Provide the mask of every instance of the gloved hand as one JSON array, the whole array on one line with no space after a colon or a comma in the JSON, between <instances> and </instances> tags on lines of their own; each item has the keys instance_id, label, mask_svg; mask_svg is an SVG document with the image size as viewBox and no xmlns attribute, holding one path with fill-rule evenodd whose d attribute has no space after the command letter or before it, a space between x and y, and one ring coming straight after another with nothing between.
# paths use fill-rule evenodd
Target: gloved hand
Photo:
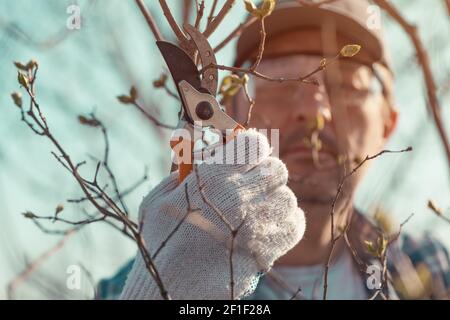
<instances>
[{"instance_id":1,"label":"gloved hand","mask_svg":"<svg viewBox=\"0 0 450 320\"><path fill-rule=\"evenodd\" d=\"M237 154L241 164L200 164L197 168L198 178L194 171L179 185L177 171L165 179L144 198L139 210L140 220L143 224L142 233L151 254L153 255L174 229L179 225L177 230L157 254L155 263L167 291L173 299L230 299L231 283L230 261L231 233L224 219L235 229L242 224L235 237L232 262L234 286L234 298L240 298L252 292L256 286L261 272L267 272L275 260L284 254L300 241L304 233L305 223L303 211L298 207L296 197L286 185L289 173L281 160L270 156L271 149L265 136L252 129L242 133L234 140L238 150L246 150ZM129 275L122 294L121 299L161 299L158 287L147 270L139 253ZM211 205L205 202L199 188L199 180L204 195ZM187 213L189 207L192 209L181 225L179 223ZM224 155L218 150L215 157L219 158ZM250 143L245 143L247 137ZM213 205L220 213L214 210Z\"/></svg>"}]
</instances>

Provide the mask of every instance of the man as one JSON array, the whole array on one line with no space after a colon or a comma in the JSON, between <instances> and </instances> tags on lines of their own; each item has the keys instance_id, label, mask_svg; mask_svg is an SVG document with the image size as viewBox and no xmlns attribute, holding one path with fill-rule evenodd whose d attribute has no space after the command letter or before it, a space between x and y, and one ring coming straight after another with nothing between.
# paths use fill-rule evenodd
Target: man
<instances>
[{"instance_id":1,"label":"man","mask_svg":"<svg viewBox=\"0 0 450 320\"><path fill-rule=\"evenodd\" d=\"M166 179L145 198L139 215L144 223L144 236L153 254L187 209L199 209L199 215L192 214L158 253L156 264L170 294L177 299L214 299L241 298L274 299L305 298L310 299L429 298L440 299L449 298L450 290L449 256L443 246L429 237L418 240L402 234L399 239L371 223L352 206L352 197L367 168L368 162L346 180L339 198L335 198L343 175L355 167L368 155L374 155L383 150L398 121L393 99L393 77L381 32L376 25L370 29L367 23L371 9L365 0L338 0L321 6L308 5L306 1L279 1L276 9L266 20L267 39L263 59L257 70L271 77L295 78L317 68L327 58L329 62L325 70L312 76L319 86L291 81L273 82L254 77L251 86L256 103L249 125L254 129L280 129L279 154L281 161L270 156L267 141L251 129L243 135L256 139L262 155L255 164L235 166L215 165L199 165L198 176L191 174L186 180L186 189L177 185L175 174ZM138 255L121 297L127 299L159 299L161 293ZM260 24L256 23L243 32L238 42L236 66L251 65L257 56ZM248 113L245 95L241 92L226 109L238 122L245 122ZM352 59L332 60L340 48L349 43L356 43L362 46L361 52ZM226 224L220 219L230 219L232 230L243 223L235 239L234 261L229 258L230 238L226 236ZM252 158L254 149L246 148L246 154ZM214 206L220 209L224 217L214 211ZM205 205L205 196L211 203Z\"/></svg>"}]
</instances>

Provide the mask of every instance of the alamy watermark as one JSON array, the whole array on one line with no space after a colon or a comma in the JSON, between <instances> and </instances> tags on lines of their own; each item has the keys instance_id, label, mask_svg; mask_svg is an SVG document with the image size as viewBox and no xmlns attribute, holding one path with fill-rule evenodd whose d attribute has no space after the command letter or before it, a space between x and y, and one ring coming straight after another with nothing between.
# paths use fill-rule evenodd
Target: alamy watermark
<instances>
[{"instance_id":1,"label":"alamy watermark","mask_svg":"<svg viewBox=\"0 0 450 320\"><path fill-rule=\"evenodd\" d=\"M77 30L81 29L81 9L79 5L74 4L67 6L66 12L69 16L66 21L66 25L67 29L72 30Z\"/></svg>"},{"instance_id":2,"label":"alamy watermark","mask_svg":"<svg viewBox=\"0 0 450 320\"><path fill-rule=\"evenodd\" d=\"M82 276L81 278L82 271L81 267L78 265L69 265L66 270L67 277L66 280L66 285L67 289L72 290L80 290L81 288L81 284Z\"/></svg>"},{"instance_id":3,"label":"alamy watermark","mask_svg":"<svg viewBox=\"0 0 450 320\"><path fill-rule=\"evenodd\" d=\"M366 21L366 25L369 30L380 30L381 28L381 10L379 6L375 5L371 5L367 7L366 12L368 16Z\"/></svg>"},{"instance_id":4,"label":"alamy watermark","mask_svg":"<svg viewBox=\"0 0 450 320\"><path fill-rule=\"evenodd\" d=\"M366 272L369 276L367 278L366 285L369 290L377 290L381 289L382 285L382 271L380 266L376 265L369 265L367 268Z\"/></svg>"},{"instance_id":5,"label":"alamy watermark","mask_svg":"<svg viewBox=\"0 0 450 320\"><path fill-rule=\"evenodd\" d=\"M270 140L270 154L275 157L279 157L279 137L280 139L279 129L254 129L258 134L239 134L232 129L228 129L224 132L211 128L212 134L219 136L218 142L194 152L192 142L202 141L204 134L202 130L201 122L196 122L194 126L194 130L183 128L176 129L172 135L172 149L174 154L173 163L198 164L202 163L211 164L257 164L261 162L261 158L267 156L268 150L261 149L266 143L259 140L264 139ZM221 137L225 136L230 138L226 143Z\"/></svg>"}]
</instances>

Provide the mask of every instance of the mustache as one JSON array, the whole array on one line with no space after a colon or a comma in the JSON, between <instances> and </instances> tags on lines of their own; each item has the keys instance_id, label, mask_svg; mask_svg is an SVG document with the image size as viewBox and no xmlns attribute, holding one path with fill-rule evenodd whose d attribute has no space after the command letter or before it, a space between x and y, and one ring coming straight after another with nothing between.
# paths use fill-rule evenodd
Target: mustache
<instances>
[{"instance_id":1,"label":"mustache","mask_svg":"<svg viewBox=\"0 0 450 320\"><path fill-rule=\"evenodd\" d=\"M306 128L299 128L301 129L290 132L280 139L280 155L282 155L292 148L301 146L304 147L308 147L304 142L304 138L311 139L312 131ZM318 133L318 137L321 142L321 149L326 151L337 157L340 154L337 140L334 134L327 130L319 130Z\"/></svg>"}]
</instances>

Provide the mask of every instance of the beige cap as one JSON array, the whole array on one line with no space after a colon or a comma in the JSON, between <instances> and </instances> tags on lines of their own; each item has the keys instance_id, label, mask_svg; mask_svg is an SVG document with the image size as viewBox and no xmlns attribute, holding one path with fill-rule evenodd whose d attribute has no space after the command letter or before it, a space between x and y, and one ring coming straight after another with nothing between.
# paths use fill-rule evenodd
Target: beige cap
<instances>
[{"instance_id":1,"label":"beige cap","mask_svg":"<svg viewBox=\"0 0 450 320\"><path fill-rule=\"evenodd\" d=\"M302 35L298 31L310 29L317 29L322 30L326 26L332 26L336 33L340 35L340 41L347 41L347 43L336 43L339 49L343 45L351 43L360 44L362 48L358 56L365 63L372 63L379 62L391 70L387 51L383 39L381 25L374 24L373 28L368 26L378 13L373 10L378 8L372 5L366 0L337 0L317 6L310 0L304 0L312 5L303 5L296 1L290 0L279 0L275 9L265 20L265 24L267 36L264 57L296 53L337 54L329 52L324 47L322 41L315 41L321 44L314 47L307 47L297 40L303 37L292 38L296 33ZM259 46L260 38L260 21L256 21L246 28L238 39L235 66L241 66L246 61L255 57Z\"/></svg>"}]
</instances>

